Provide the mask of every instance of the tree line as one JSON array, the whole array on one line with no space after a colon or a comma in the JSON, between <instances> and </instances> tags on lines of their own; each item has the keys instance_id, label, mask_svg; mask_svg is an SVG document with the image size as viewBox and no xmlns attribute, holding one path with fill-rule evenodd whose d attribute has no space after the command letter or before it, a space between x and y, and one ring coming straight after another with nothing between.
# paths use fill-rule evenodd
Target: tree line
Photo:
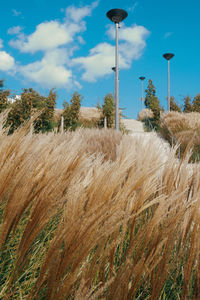
<instances>
[{"instance_id":1,"label":"tree line","mask_svg":"<svg viewBox=\"0 0 200 300\"><path fill-rule=\"evenodd\" d=\"M97 108L99 112L99 119L86 121L79 118L80 114L81 103L84 97L76 91L73 94L69 102L65 100L63 104L63 110L60 118L56 119L55 116L56 101L57 95L53 88L47 97L43 96L38 92L31 88L23 90L19 98L15 99L13 103L9 102L10 91L4 89L4 85L3 80L0 80L0 113L8 108L8 114L5 126L9 128L8 134L12 134L20 125L27 121L39 111L39 115L33 123L33 127L34 133L43 133L51 131L61 126L61 116L64 120L64 130L74 130L79 127L104 127L105 125L104 119L106 118L106 127L110 128L114 128L114 114L115 108L113 95L110 93L104 97L104 101L102 105L98 104Z\"/></svg>"},{"instance_id":2,"label":"tree line","mask_svg":"<svg viewBox=\"0 0 200 300\"><path fill-rule=\"evenodd\" d=\"M150 109L153 113L152 117L148 118L150 121L155 130L159 130L160 122L160 112L165 110L164 109L163 107L162 107L158 98L156 95L156 89L151 79L149 79L147 88L145 91L146 94L144 103L145 103L146 108ZM188 95L184 97L183 105L181 106L176 102L174 96L170 97L170 111L174 111L186 113L193 112L200 112L200 94L197 94L193 99ZM147 120L144 119L144 121L148 128Z\"/></svg>"},{"instance_id":3,"label":"tree line","mask_svg":"<svg viewBox=\"0 0 200 300\"><path fill-rule=\"evenodd\" d=\"M57 119L55 117L56 100L57 96L54 89L50 90L49 95L45 97L38 92L31 88L27 89L23 89L19 99L15 99L14 103L9 102L10 91L5 89L4 88L4 81L0 79L0 113L6 109L10 109L9 110L5 127L9 127L9 134L11 134L22 124L30 119L38 111L39 115L33 123L33 128L35 133L43 133L51 131L61 126L61 118ZM82 95L75 91L72 96L69 102L64 100L62 115L64 122L64 130L74 130L79 127L97 127L101 128L106 126L108 128L114 128L115 116L115 103L113 95L110 93L104 96L103 105L97 104L97 108L99 112L99 118L97 119L86 120L80 119L80 110L83 97ZM149 79L147 88L145 91L145 107L151 110L154 115L143 120L149 128L147 121L150 121L155 130L159 130L160 124L160 112L164 110L156 94L156 89L151 79ZM170 97L170 110L187 113L190 112L200 112L200 93L193 98L193 99L189 96L184 97L184 104L181 106L177 104L174 97Z\"/></svg>"}]
</instances>

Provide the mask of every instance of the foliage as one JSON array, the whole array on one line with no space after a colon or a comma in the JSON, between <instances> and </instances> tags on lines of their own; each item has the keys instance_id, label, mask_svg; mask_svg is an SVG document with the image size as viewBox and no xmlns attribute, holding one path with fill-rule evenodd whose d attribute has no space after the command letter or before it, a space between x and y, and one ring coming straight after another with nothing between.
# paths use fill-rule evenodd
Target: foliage
<instances>
[{"instance_id":1,"label":"foliage","mask_svg":"<svg viewBox=\"0 0 200 300\"><path fill-rule=\"evenodd\" d=\"M105 95L104 100L104 102L101 108L100 104L98 107L101 112L100 122L99 123L100 127L103 127L104 125L104 121L106 117L106 122L107 128L112 128L114 127L115 113L115 105L114 98L112 94L113 93L108 93L110 94Z\"/></svg>"},{"instance_id":2,"label":"foliage","mask_svg":"<svg viewBox=\"0 0 200 300\"><path fill-rule=\"evenodd\" d=\"M0 80L0 90L1 92L4 86L4 80Z\"/></svg>"},{"instance_id":3,"label":"foliage","mask_svg":"<svg viewBox=\"0 0 200 300\"><path fill-rule=\"evenodd\" d=\"M54 111L56 103L56 94L52 89L49 93L48 97L42 97L41 101L38 103L38 107L41 111L42 108L42 112L40 115L34 123L34 127L35 133L39 133L41 131L42 133L52 131L54 127Z\"/></svg>"},{"instance_id":4,"label":"foliage","mask_svg":"<svg viewBox=\"0 0 200 300\"><path fill-rule=\"evenodd\" d=\"M153 117L149 119L154 129L157 131L159 130L160 122L160 112L161 110L159 100L156 96L156 90L152 80L150 79L148 83L147 89L145 90L146 94L145 99L145 104L146 108L150 109L153 113ZM148 124L147 120L144 124Z\"/></svg>"},{"instance_id":5,"label":"foliage","mask_svg":"<svg viewBox=\"0 0 200 300\"><path fill-rule=\"evenodd\" d=\"M23 109L22 105L21 100L18 99L12 104L11 109L8 115L6 124L4 125L7 127L9 127L9 134L13 134L13 133L25 120L23 114Z\"/></svg>"},{"instance_id":6,"label":"foliage","mask_svg":"<svg viewBox=\"0 0 200 300\"><path fill-rule=\"evenodd\" d=\"M63 105L64 109L63 115L64 119L64 129L67 130L75 130L79 125L80 127L79 120L79 115L81 104L81 102L83 98L81 95L76 92L74 92L70 101L71 104L69 104L66 100Z\"/></svg>"},{"instance_id":7,"label":"foliage","mask_svg":"<svg viewBox=\"0 0 200 300\"><path fill-rule=\"evenodd\" d=\"M154 142L144 143L136 137L123 136L113 130L79 130L64 134L28 135L26 129L22 127L11 136L6 136L0 131L0 215L0 269L1 273L0 284L0 299L97 299L101 298L112 299L200 299L199 280L199 246L200 240L199 233L200 219L199 212L200 198L199 165L188 167L188 156L178 163L173 149L163 162L162 153Z\"/></svg>"},{"instance_id":8,"label":"foliage","mask_svg":"<svg viewBox=\"0 0 200 300\"><path fill-rule=\"evenodd\" d=\"M9 134L12 134L20 125L29 120L31 116L37 111L41 111L40 116L36 119L34 123L34 127L35 133L43 132L41 133L47 132L52 130L54 125L54 111L56 100L56 94L52 89L50 92L48 97L41 96L40 94L31 88L29 89L24 89L21 95L21 99L17 99L12 105L8 117L6 125L10 127Z\"/></svg>"},{"instance_id":9,"label":"foliage","mask_svg":"<svg viewBox=\"0 0 200 300\"><path fill-rule=\"evenodd\" d=\"M9 107L8 96L10 95L10 91L9 90L5 90L3 89L4 85L4 80L0 80L0 113L4 110L8 108Z\"/></svg>"},{"instance_id":10,"label":"foliage","mask_svg":"<svg viewBox=\"0 0 200 300\"><path fill-rule=\"evenodd\" d=\"M0 91L0 113L4 110L8 108L9 107L8 96L10 95L10 91L6 90L7 91Z\"/></svg>"},{"instance_id":11,"label":"foliage","mask_svg":"<svg viewBox=\"0 0 200 300\"><path fill-rule=\"evenodd\" d=\"M184 103L183 112L185 113L189 113L193 111L193 106L191 102L191 97L187 96L185 97L184 98Z\"/></svg>"},{"instance_id":12,"label":"foliage","mask_svg":"<svg viewBox=\"0 0 200 300\"><path fill-rule=\"evenodd\" d=\"M198 112L200 112L200 94L198 94L194 97L193 102L193 111Z\"/></svg>"},{"instance_id":13,"label":"foliage","mask_svg":"<svg viewBox=\"0 0 200 300\"><path fill-rule=\"evenodd\" d=\"M94 118L90 119L79 118L79 121L80 127L87 128L98 128L99 124L99 119Z\"/></svg>"},{"instance_id":14,"label":"foliage","mask_svg":"<svg viewBox=\"0 0 200 300\"><path fill-rule=\"evenodd\" d=\"M175 98L174 97L170 97L170 111L174 111L181 112L181 107L175 102Z\"/></svg>"},{"instance_id":15,"label":"foliage","mask_svg":"<svg viewBox=\"0 0 200 300\"><path fill-rule=\"evenodd\" d=\"M153 86L153 81L150 79L149 78L148 85L148 86L146 90L145 91L146 95L145 98L145 102L144 102L146 107L150 109L151 109L152 106L151 103L152 98L155 97L156 93L156 90L154 84Z\"/></svg>"}]
</instances>

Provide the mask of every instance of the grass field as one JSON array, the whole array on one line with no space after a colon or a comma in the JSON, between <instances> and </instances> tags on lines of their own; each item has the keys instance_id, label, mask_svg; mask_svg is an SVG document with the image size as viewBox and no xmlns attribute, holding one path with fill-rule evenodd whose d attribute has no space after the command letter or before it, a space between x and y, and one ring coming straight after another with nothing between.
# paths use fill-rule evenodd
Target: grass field
<instances>
[{"instance_id":1,"label":"grass field","mask_svg":"<svg viewBox=\"0 0 200 300\"><path fill-rule=\"evenodd\" d=\"M28 124L8 137L1 128L0 133L0 244L1 248L0 263L0 299L146 299L200 299L200 176L198 164L188 166L189 152L179 163L175 156L176 149L173 148L164 164L161 149L152 141L148 145L141 140L111 130L83 129L62 134L46 134L30 135L29 130L30 124ZM4 116L0 115L1 126Z\"/></svg>"}]
</instances>

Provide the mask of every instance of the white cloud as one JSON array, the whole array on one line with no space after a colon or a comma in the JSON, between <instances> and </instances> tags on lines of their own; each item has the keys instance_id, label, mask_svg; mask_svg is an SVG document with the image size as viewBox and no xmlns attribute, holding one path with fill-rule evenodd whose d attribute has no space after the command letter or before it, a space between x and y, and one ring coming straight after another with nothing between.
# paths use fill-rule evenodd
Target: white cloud
<instances>
[{"instance_id":1,"label":"white cloud","mask_svg":"<svg viewBox=\"0 0 200 300\"><path fill-rule=\"evenodd\" d=\"M46 87L52 87L73 86L81 87L79 83L73 75L71 70L72 62L71 58L73 55L75 50L77 50L80 44L84 44L85 42L80 33L86 30L85 22L81 20L86 16L90 15L93 9L98 5L98 0L90 5L79 8L72 6L66 11L68 18L63 19L63 22L55 21L44 22L38 25L33 33L29 35L24 34L19 26L13 27L8 30L8 33L13 34L17 34L17 37L9 42L10 45L20 50L21 52L34 54L35 52L40 51L44 52L43 58L39 61L34 62L24 66L18 67L18 72L26 78Z\"/></svg>"},{"instance_id":2,"label":"white cloud","mask_svg":"<svg viewBox=\"0 0 200 300\"><path fill-rule=\"evenodd\" d=\"M58 47L66 45L74 41L74 36L79 33L85 30L85 26L84 21L80 24L71 23L63 24L56 21L46 22L42 23L37 26L35 31L31 35L27 36L23 33L19 32L17 39L13 39L8 43L13 47L18 49L22 52L30 53L34 53L38 51L47 51L58 48ZM80 43L80 38L79 41Z\"/></svg>"},{"instance_id":3,"label":"white cloud","mask_svg":"<svg viewBox=\"0 0 200 300\"><path fill-rule=\"evenodd\" d=\"M45 22L38 25L35 32L27 37L23 34L19 35L17 40L13 40L9 43L13 46L17 48L22 52L29 52L33 53L40 50L43 51L54 49L62 45L64 45L70 42L72 42L73 38L73 34L77 31L81 30L80 29L77 24L71 24L71 26L67 27L63 24L58 23L60 22L55 21L51 21L49 22Z\"/></svg>"},{"instance_id":4,"label":"white cloud","mask_svg":"<svg viewBox=\"0 0 200 300\"><path fill-rule=\"evenodd\" d=\"M18 72L29 80L33 81L44 87L69 87L74 86L81 87L72 73L72 68L78 66L83 70L82 79L90 82L94 82L99 78L112 73L111 69L115 64L115 45L108 43L99 43L89 51L89 55L85 57L81 57L73 58L74 52L79 46L85 43L81 33L86 30L86 24L83 20L86 16L90 16L93 9L100 3L96 1L89 5L79 7L71 6L66 9L66 18L61 22L56 20L40 23L32 34L26 35L22 32L22 28L19 26L12 27L8 29L8 34L16 34L17 38L10 40L10 45L25 53L34 53L38 51L44 52L42 59L34 62L27 65L18 67ZM120 69L130 68L133 60L137 59L141 56L146 45L146 39L150 32L145 27L134 25L127 27L122 24L119 30L119 57ZM115 41L115 30L113 25L108 28L107 35ZM13 58L5 52L3 51L10 59L10 65L15 64Z\"/></svg>"},{"instance_id":5,"label":"white cloud","mask_svg":"<svg viewBox=\"0 0 200 300\"><path fill-rule=\"evenodd\" d=\"M79 57L72 60L75 65L80 65L84 70L82 77L85 81L94 82L99 78L105 75L112 73L111 69L115 64L115 47L108 43L101 43L97 45L97 46L90 50L88 57ZM145 40L149 34L149 32L146 28L142 26L133 25L130 27L123 27L119 29L119 40L121 41L119 44L119 61L120 69L125 69L130 68L133 60L137 60L142 54L146 44ZM115 30L112 25L107 32L109 36L113 39L115 38Z\"/></svg>"},{"instance_id":6,"label":"white cloud","mask_svg":"<svg viewBox=\"0 0 200 300\"><path fill-rule=\"evenodd\" d=\"M57 49L47 53L41 61L37 61L35 62L22 67L20 69L21 74L26 78L35 82L41 85L42 86L51 88L53 87L57 87L70 86L72 83L72 71L65 68L64 64L65 64L68 58L67 57L66 51L63 49Z\"/></svg>"},{"instance_id":7,"label":"white cloud","mask_svg":"<svg viewBox=\"0 0 200 300\"><path fill-rule=\"evenodd\" d=\"M18 26L14 26L14 27L9 28L7 32L9 33L7 34L16 35L14 34L19 34L21 32L22 28L23 27Z\"/></svg>"},{"instance_id":8,"label":"white cloud","mask_svg":"<svg viewBox=\"0 0 200 300\"><path fill-rule=\"evenodd\" d=\"M47 64L62 65L66 64L68 62L68 58L67 51L64 49L53 49L55 50L48 51L43 58L43 62Z\"/></svg>"},{"instance_id":9,"label":"white cloud","mask_svg":"<svg viewBox=\"0 0 200 300\"><path fill-rule=\"evenodd\" d=\"M66 10L66 14L67 18L71 18L74 22L78 23L79 22L84 18L87 16L90 16L92 12L92 10L98 6L99 1L96 1L91 4L92 5L88 5L78 8L77 8L73 5L67 8Z\"/></svg>"},{"instance_id":10,"label":"white cloud","mask_svg":"<svg viewBox=\"0 0 200 300\"><path fill-rule=\"evenodd\" d=\"M17 16L21 15L21 12L16 10L17 9L12 9L13 16Z\"/></svg>"},{"instance_id":11,"label":"white cloud","mask_svg":"<svg viewBox=\"0 0 200 300\"><path fill-rule=\"evenodd\" d=\"M134 24L130 27L125 27L125 26L120 29L119 38L121 40L125 42L120 44L120 52L122 56L125 56L127 63L130 67L133 60L136 60L140 58L143 52L143 50L146 46L146 39L150 33L146 28L142 26L138 26Z\"/></svg>"},{"instance_id":12,"label":"white cloud","mask_svg":"<svg viewBox=\"0 0 200 300\"><path fill-rule=\"evenodd\" d=\"M67 70L64 66L58 66L49 64L45 64L42 62L35 62L24 67L22 71L22 74L30 80L31 80L37 83L41 86L52 88L53 87L61 87L66 86L70 83L72 75L72 74L71 70Z\"/></svg>"},{"instance_id":13,"label":"white cloud","mask_svg":"<svg viewBox=\"0 0 200 300\"><path fill-rule=\"evenodd\" d=\"M8 71L14 68L15 64L14 58L8 54L8 53L4 51L0 51L0 70L4 71Z\"/></svg>"},{"instance_id":14,"label":"white cloud","mask_svg":"<svg viewBox=\"0 0 200 300\"><path fill-rule=\"evenodd\" d=\"M132 26L128 27L127 27L123 24L121 24L121 28L119 28L119 40L121 40L137 45L144 41L144 40L150 33L145 27L134 24ZM110 25L108 30L107 31L108 36L112 39L115 39L115 27L111 25Z\"/></svg>"},{"instance_id":15,"label":"white cloud","mask_svg":"<svg viewBox=\"0 0 200 300\"><path fill-rule=\"evenodd\" d=\"M111 68L114 66L114 55L115 47L107 43L102 43L90 50L90 52L89 56L85 57L81 57L73 59L73 63L76 64L80 64L83 69L85 69L85 71L82 76L82 80L83 79L90 82L95 82L98 77L101 77L112 72Z\"/></svg>"},{"instance_id":16,"label":"white cloud","mask_svg":"<svg viewBox=\"0 0 200 300\"><path fill-rule=\"evenodd\" d=\"M4 40L0 39L0 48L3 48L3 41Z\"/></svg>"}]
</instances>

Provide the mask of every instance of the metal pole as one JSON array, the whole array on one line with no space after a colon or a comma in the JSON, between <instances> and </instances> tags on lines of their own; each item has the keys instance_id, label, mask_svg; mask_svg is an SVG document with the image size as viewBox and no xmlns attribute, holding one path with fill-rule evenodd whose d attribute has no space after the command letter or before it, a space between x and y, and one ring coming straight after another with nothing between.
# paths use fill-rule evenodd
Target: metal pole
<instances>
[{"instance_id":1,"label":"metal pole","mask_svg":"<svg viewBox=\"0 0 200 300\"><path fill-rule=\"evenodd\" d=\"M142 101L141 106L141 110L143 110L143 80L141 80L142 86L141 84L142 88L141 97L141 103Z\"/></svg>"},{"instance_id":2,"label":"metal pole","mask_svg":"<svg viewBox=\"0 0 200 300\"><path fill-rule=\"evenodd\" d=\"M118 132L119 130L119 65L118 48L118 33L119 23L116 23L116 40L115 57L115 90L115 128Z\"/></svg>"},{"instance_id":3,"label":"metal pole","mask_svg":"<svg viewBox=\"0 0 200 300\"><path fill-rule=\"evenodd\" d=\"M64 118L65 117L61 116L61 123L60 132L63 133L64 131Z\"/></svg>"},{"instance_id":4,"label":"metal pole","mask_svg":"<svg viewBox=\"0 0 200 300\"><path fill-rule=\"evenodd\" d=\"M163 53L163 57L168 61L168 111L170 111L170 62L169 62L174 56L174 54L172 53L165 53L164 55Z\"/></svg>"},{"instance_id":5,"label":"metal pole","mask_svg":"<svg viewBox=\"0 0 200 300\"><path fill-rule=\"evenodd\" d=\"M170 60L168 60L168 111L170 111Z\"/></svg>"}]
</instances>

